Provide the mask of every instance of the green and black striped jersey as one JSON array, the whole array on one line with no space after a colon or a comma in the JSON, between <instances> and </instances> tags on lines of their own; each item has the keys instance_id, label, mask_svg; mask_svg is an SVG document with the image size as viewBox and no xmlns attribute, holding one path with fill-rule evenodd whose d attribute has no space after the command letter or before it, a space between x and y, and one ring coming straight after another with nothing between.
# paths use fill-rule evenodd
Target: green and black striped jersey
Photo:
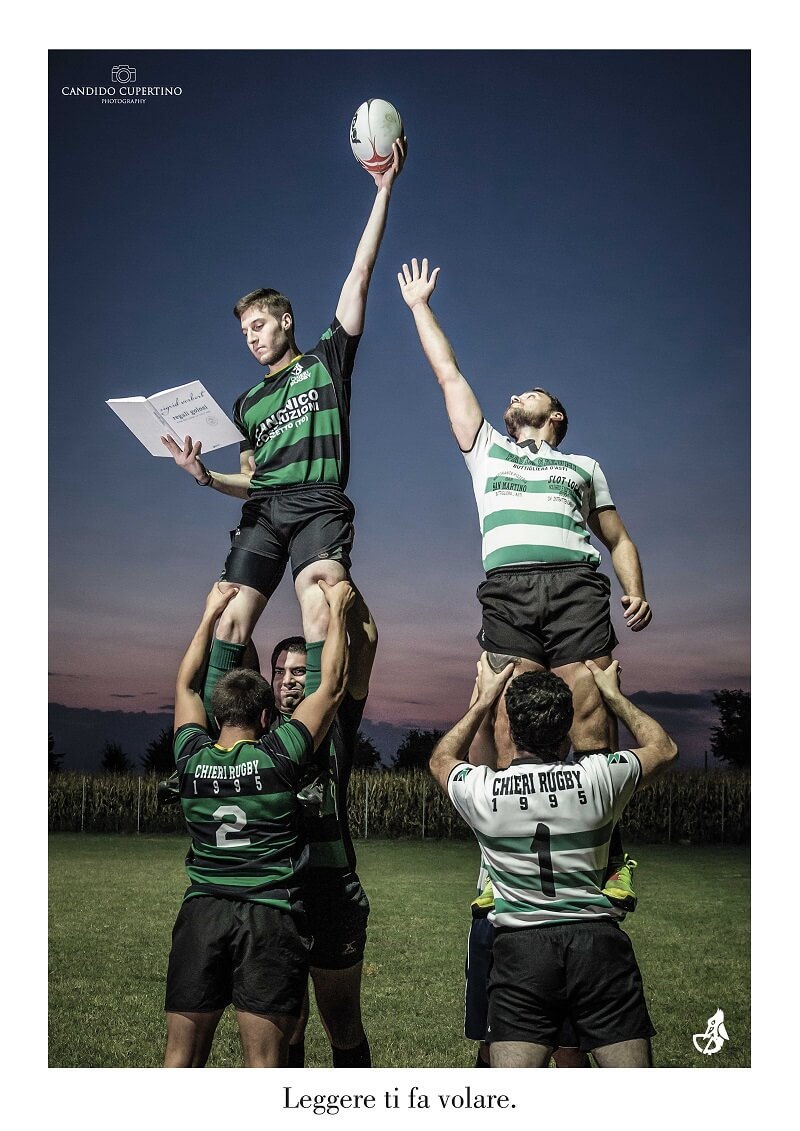
<instances>
[{"instance_id":1,"label":"green and black striped jersey","mask_svg":"<svg viewBox=\"0 0 800 1131\"><path fill-rule=\"evenodd\" d=\"M241 450L253 449L255 469L250 486L250 495L262 490L325 483L346 487L349 471L349 424L351 376L360 337L351 337L335 318L313 349L295 358L282 369L268 374L255 386L238 398L233 409L233 419L245 438Z\"/></svg>"},{"instance_id":2,"label":"green and black striped jersey","mask_svg":"<svg viewBox=\"0 0 800 1131\"><path fill-rule=\"evenodd\" d=\"M307 862L307 850L300 845L296 796L302 776L302 762L313 757L313 741L305 725L290 720L257 741L242 741L228 749L217 746L205 728L190 723L177 729L174 746L183 815L192 839L185 865L191 883L184 896L211 895L265 903L287 911L298 901L299 873Z\"/></svg>"},{"instance_id":3,"label":"green and black striped jersey","mask_svg":"<svg viewBox=\"0 0 800 1131\"><path fill-rule=\"evenodd\" d=\"M322 883L334 872L340 875L348 875L356 870L356 857L349 826L347 806L347 792L353 765L354 752L367 698L356 699L347 692L338 710L328 741L327 776L319 812L305 807L300 811L301 835L309 850L308 867L303 876L303 884ZM316 756L317 767L322 770L319 750Z\"/></svg>"},{"instance_id":4,"label":"green and black striped jersey","mask_svg":"<svg viewBox=\"0 0 800 1131\"><path fill-rule=\"evenodd\" d=\"M304 875L304 883L324 882L327 875L334 871L342 875L355 872L356 858L349 827L347 808L347 793L359 729L367 698L357 700L347 693L337 713L329 742L329 779L326 784L319 815L301 814L302 831L309 848L308 873Z\"/></svg>"}]
</instances>

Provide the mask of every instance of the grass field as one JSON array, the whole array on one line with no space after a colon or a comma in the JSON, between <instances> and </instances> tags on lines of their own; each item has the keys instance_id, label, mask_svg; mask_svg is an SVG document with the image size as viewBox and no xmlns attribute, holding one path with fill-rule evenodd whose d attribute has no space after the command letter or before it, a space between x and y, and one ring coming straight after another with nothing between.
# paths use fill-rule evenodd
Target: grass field
<instances>
[{"instance_id":1,"label":"grass field","mask_svg":"<svg viewBox=\"0 0 800 1131\"><path fill-rule=\"evenodd\" d=\"M186 883L183 866L186 838L174 836L100 836L61 834L50 837L50 1067L148 1067L160 1064L164 1036L163 991L171 929ZM640 907L626 922L643 973L650 1012L659 1034L654 1040L655 1063L661 1067L748 1067L750 1054L749 852L748 848L645 845L632 852L641 863L636 875ZM479 853L474 843L451 841L359 841L359 872L372 904L363 991L364 1016L376 1067L468 1067L474 1062L474 1046L463 1039L463 961ZM231 1010L220 1024L209 1067L233 1067L242 1063ZM723 1008L729 1040L716 1056L700 1056L691 1042L718 1008ZM330 1067L329 1050L313 1007L306 1043L308 1067Z\"/></svg>"}]
</instances>

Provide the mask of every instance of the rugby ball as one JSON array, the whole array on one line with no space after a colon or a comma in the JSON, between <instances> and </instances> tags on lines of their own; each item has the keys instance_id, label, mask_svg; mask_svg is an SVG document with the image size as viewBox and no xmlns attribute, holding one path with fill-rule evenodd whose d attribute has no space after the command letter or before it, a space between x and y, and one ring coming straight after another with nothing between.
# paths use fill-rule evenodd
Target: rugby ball
<instances>
[{"instance_id":1,"label":"rugby ball","mask_svg":"<svg viewBox=\"0 0 800 1131\"><path fill-rule=\"evenodd\" d=\"M380 174L386 171L391 167L393 159L392 144L403 136L403 125L399 113L391 103L381 99L371 99L362 103L354 114L350 129L350 143L355 158L368 172Z\"/></svg>"}]
</instances>

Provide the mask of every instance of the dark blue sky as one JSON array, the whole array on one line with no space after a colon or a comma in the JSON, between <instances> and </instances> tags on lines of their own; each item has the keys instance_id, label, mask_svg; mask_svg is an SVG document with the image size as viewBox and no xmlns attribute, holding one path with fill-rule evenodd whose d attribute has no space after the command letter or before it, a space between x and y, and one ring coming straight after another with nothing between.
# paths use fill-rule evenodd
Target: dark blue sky
<instances>
[{"instance_id":1,"label":"dark blue sky","mask_svg":"<svg viewBox=\"0 0 800 1131\"><path fill-rule=\"evenodd\" d=\"M643 690L665 705L721 687L749 687L749 53L742 51L313 51L125 51L50 52L50 432L51 700L75 706L156 710L170 702L174 670L225 555L240 504L199 490L169 462L150 457L103 403L107 397L147 394L199 377L226 409L258 373L230 311L238 295L263 284L284 290L294 302L300 348L311 345L329 321L374 196L374 186L349 153L348 126L356 106L367 97L386 97L402 112L410 141L408 162L394 193L353 382L351 495L358 509L353 574L374 610L382 636L368 716L401 725L443 725L461 714L471 685L479 619L480 537L471 485L395 278L402 261L426 255L443 269L433 304L489 419L498 426L509 394L539 384L559 394L570 414L566 449L596 456L642 557L654 621L644 634L626 635L614 605L627 693ZM148 97L144 105L104 105L99 97L64 96L61 88L108 85L118 65L137 68L137 85L182 87L181 96ZM285 581L256 634L261 647L299 627L293 592ZM210 467L231 470L238 459L234 447L208 457Z\"/></svg>"}]
</instances>

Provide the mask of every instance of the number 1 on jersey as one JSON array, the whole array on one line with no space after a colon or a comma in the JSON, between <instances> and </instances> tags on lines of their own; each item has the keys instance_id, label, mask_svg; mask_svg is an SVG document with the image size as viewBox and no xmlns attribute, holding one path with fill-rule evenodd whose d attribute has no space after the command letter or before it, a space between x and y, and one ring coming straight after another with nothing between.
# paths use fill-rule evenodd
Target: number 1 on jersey
<instances>
[{"instance_id":1,"label":"number 1 on jersey","mask_svg":"<svg viewBox=\"0 0 800 1131\"><path fill-rule=\"evenodd\" d=\"M552 897L556 895L550 845L550 828L546 825L540 822L536 827L535 834L531 842L530 849L532 853L538 857L542 892L545 896Z\"/></svg>"}]
</instances>

